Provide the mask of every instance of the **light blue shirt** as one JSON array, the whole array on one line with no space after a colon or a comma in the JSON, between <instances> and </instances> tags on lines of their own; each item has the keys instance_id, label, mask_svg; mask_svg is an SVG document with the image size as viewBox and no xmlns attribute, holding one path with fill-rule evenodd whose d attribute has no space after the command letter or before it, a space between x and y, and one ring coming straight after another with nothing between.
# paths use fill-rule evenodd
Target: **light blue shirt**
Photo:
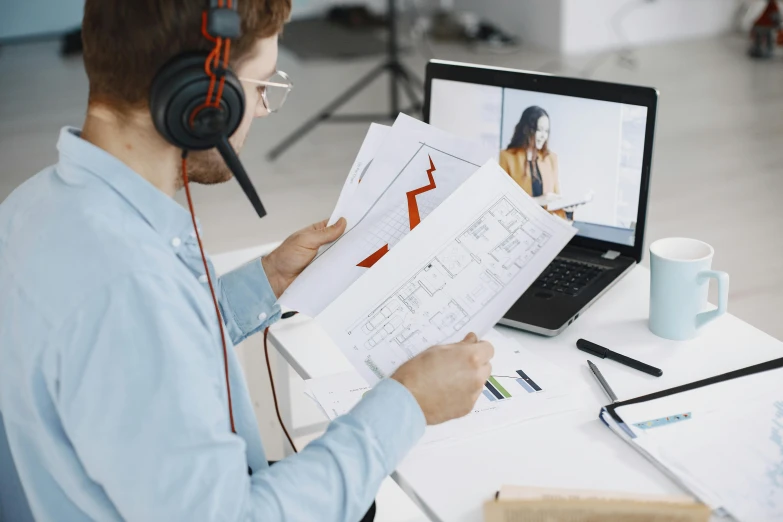
<instances>
[{"instance_id":1,"label":"light blue shirt","mask_svg":"<svg viewBox=\"0 0 783 522\"><path fill-rule=\"evenodd\" d=\"M230 430L220 335L189 213L113 156L81 139L75 129L63 129L58 144L60 163L41 172L13 192L0 207L0 521L21 522L32 518L41 521L121 520L138 521L358 521L369 507L382 481L419 439L425 428L424 415L412 395L395 380L382 381L350 413L333 422L325 434L296 455L268 467L249 394L232 346L277 320L281 312L258 259L216 280L228 338L230 382L237 435Z\"/></svg>"}]
</instances>

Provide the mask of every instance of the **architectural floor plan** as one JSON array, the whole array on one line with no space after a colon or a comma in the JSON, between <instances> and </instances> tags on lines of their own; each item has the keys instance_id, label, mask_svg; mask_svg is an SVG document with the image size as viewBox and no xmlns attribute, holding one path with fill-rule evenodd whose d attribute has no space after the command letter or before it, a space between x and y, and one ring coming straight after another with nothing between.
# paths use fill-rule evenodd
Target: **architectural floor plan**
<instances>
[{"instance_id":1,"label":"architectural floor plan","mask_svg":"<svg viewBox=\"0 0 783 522\"><path fill-rule=\"evenodd\" d=\"M451 241L424 267L397 289L379 306L367 316L353 324L347 334L357 340L357 348L364 352L365 365L381 380L389 370L458 331L489 304L551 238L550 234L538 227L506 197L502 196L457 237ZM385 344L388 348L379 354L374 353L374 347Z\"/></svg>"},{"instance_id":2,"label":"architectural floor plan","mask_svg":"<svg viewBox=\"0 0 783 522\"><path fill-rule=\"evenodd\" d=\"M323 311L315 318L370 386L391 374L401 365L431 346L459 342L471 331L481 336L488 332L549 264L574 235L575 229L563 220L547 213L508 176L492 159L470 177ZM439 160L433 156L433 163L440 169Z\"/></svg>"}]
</instances>

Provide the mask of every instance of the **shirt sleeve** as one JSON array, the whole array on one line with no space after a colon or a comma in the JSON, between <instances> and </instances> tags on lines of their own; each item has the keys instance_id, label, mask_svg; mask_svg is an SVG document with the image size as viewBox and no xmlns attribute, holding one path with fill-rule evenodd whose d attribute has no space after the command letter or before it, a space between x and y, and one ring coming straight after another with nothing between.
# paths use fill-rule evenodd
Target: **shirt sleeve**
<instances>
[{"instance_id":1,"label":"shirt sleeve","mask_svg":"<svg viewBox=\"0 0 783 522\"><path fill-rule=\"evenodd\" d=\"M111 500L121 518L130 521L165 520L237 521L254 520L274 521L307 520L356 522L369 506L383 478L391 472L424 432L424 417L413 396L396 381L382 381L349 414L333 422L325 434L295 455L269 468L257 469L249 476L244 440L229 430L222 353L208 325L215 320L188 301L191 297L174 282L151 273L122 278L81 304L55 334L61 347L57 378L51 384L64 431L86 473Z\"/></svg>"},{"instance_id":2,"label":"shirt sleeve","mask_svg":"<svg viewBox=\"0 0 783 522\"><path fill-rule=\"evenodd\" d=\"M277 299L265 273L260 258L223 275L218 279L217 288L221 310L229 334L234 344L238 344L246 338L264 329L280 319L281 312Z\"/></svg>"},{"instance_id":3,"label":"shirt sleeve","mask_svg":"<svg viewBox=\"0 0 783 522\"><path fill-rule=\"evenodd\" d=\"M250 498L254 506L249 512L259 516L253 520L307 520L356 522L366 513L379 489L383 479L389 475L423 435L426 424L424 416L416 400L404 386L396 381L388 379L381 382L362 399L350 413L333 421L324 435L312 442L297 454L283 460L261 473L254 473L252 481L259 494Z\"/></svg>"}]
</instances>

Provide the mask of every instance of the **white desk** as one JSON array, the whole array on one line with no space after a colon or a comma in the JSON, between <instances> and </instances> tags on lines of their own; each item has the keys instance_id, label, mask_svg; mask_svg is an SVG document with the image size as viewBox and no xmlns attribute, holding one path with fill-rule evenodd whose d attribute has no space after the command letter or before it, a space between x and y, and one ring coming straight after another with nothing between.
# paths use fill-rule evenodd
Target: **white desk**
<instances>
[{"instance_id":1,"label":"white desk","mask_svg":"<svg viewBox=\"0 0 783 522\"><path fill-rule=\"evenodd\" d=\"M582 488L661 494L678 492L675 485L605 427L597 418L600 407L608 402L589 372L585 361L589 356L575 348L576 339L583 337L663 369L663 377L655 378L610 361L598 361L599 366L621 400L645 394L783 356L783 343L730 315L726 315L707 327L698 339L687 342L666 341L651 334L647 328L649 289L649 271L638 266L560 336L549 339L504 328L503 333L528 346L534 347L546 358L559 367L568 379L587 381L590 393L585 396L583 407L577 411L519 424L452 444L417 448L399 467L393 477L432 519L444 521L478 521L482 519L482 504L503 484ZM272 326L270 341L304 379L349 370L349 363L315 322L301 315Z\"/></svg>"}]
</instances>

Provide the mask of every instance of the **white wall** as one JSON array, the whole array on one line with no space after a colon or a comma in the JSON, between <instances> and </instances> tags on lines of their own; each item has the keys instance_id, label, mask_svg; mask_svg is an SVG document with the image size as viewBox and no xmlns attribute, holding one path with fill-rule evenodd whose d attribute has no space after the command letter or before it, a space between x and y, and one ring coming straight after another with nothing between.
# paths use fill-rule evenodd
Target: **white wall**
<instances>
[{"instance_id":1,"label":"white wall","mask_svg":"<svg viewBox=\"0 0 783 522\"><path fill-rule=\"evenodd\" d=\"M622 29L631 44L655 43L714 35L728 31L732 28L739 5L738 0L456 0L456 9L471 11L520 36L524 44L565 54L593 53L620 47L624 43L613 27L614 20L622 18Z\"/></svg>"},{"instance_id":2,"label":"white wall","mask_svg":"<svg viewBox=\"0 0 783 522\"><path fill-rule=\"evenodd\" d=\"M615 20L631 44L645 44L710 36L727 32L733 27L738 7L738 0L557 0L562 2L563 27L561 45L561 51L565 54L576 54L596 52L619 47L625 44L614 28Z\"/></svg>"}]
</instances>

